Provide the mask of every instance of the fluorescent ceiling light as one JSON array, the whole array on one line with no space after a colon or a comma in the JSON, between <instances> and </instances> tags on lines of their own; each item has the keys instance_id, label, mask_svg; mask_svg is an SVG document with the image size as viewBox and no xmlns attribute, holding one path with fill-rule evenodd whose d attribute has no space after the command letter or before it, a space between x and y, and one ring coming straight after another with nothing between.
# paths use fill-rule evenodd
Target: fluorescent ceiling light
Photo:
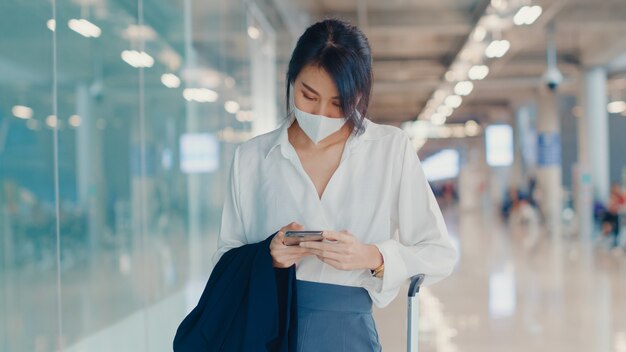
<instances>
[{"instance_id":1,"label":"fluorescent ceiling light","mask_svg":"<svg viewBox=\"0 0 626 352\"><path fill-rule=\"evenodd\" d=\"M150 55L145 52L141 52L134 50L124 50L121 55L122 59L130 65L136 68L144 67L144 68L148 67L152 67L154 63L154 59Z\"/></svg>"},{"instance_id":2,"label":"fluorescent ceiling light","mask_svg":"<svg viewBox=\"0 0 626 352\"><path fill-rule=\"evenodd\" d=\"M47 117L45 121L49 128L54 128L58 126L58 120L56 116L52 115L51 115Z\"/></svg>"},{"instance_id":3,"label":"fluorescent ceiling light","mask_svg":"<svg viewBox=\"0 0 626 352\"><path fill-rule=\"evenodd\" d=\"M480 42L484 40L486 36L487 32L485 28L481 26L477 26L475 29L473 34L472 37L475 41Z\"/></svg>"},{"instance_id":4,"label":"fluorescent ceiling light","mask_svg":"<svg viewBox=\"0 0 626 352\"><path fill-rule=\"evenodd\" d=\"M481 80L485 78L488 74L489 72L489 68L485 65L476 65L472 67L471 67L469 71L468 72L468 77L472 80Z\"/></svg>"},{"instance_id":5,"label":"fluorescent ceiling light","mask_svg":"<svg viewBox=\"0 0 626 352\"><path fill-rule=\"evenodd\" d=\"M445 105L455 109L459 107L462 103L462 97L458 95L451 95L447 97L444 102Z\"/></svg>"},{"instance_id":6,"label":"fluorescent ceiling light","mask_svg":"<svg viewBox=\"0 0 626 352\"><path fill-rule=\"evenodd\" d=\"M13 106L12 111L13 115L16 117L23 119L29 119L33 117L33 109L29 107L21 105L15 105L17 106Z\"/></svg>"},{"instance_id":7,"label":"fluorescent ceiling light","mask_svg":"<svg viewBox=\"0 0 626 352\"><path fill-rule=\"evenodd\" d=\"M499 58L505 55L508 50L509 50L510 46L510 42L507 40L493 40L487 47L485 51L485 55L489 58Z\"/></svg>"},{"instance_id":8,"label":"fluorescent ceiling light","mask_svg":"<svg viewBox=\"0 0 626 352\"><path fill-rule=\"evenodd\" d=\"M470 120L465 123L465 133L466 135L471 137L476 136L480 133L480 128L479 124L475 121L474 120Z\"/></svg>"},{"instance_id":9,"label":"fluorescent ceiling light","mask_svg":"<svg viewBox=\"0 0 626 352\"><path fill-rule=\"evenodd\" d=\"M536 5L534 6L525 6L521 7L515 15L513 19L514 23L519 26L524 25L530 25L538 19L542 12L541 6Z\"/></svg>"},{"instance_id":10,"label":"fluorescent ceiling light","mask_svg":"<svg viewBox=\"0 0 626 352\"><path fill-rule=\"evenodd\" d=\"M224 107L227 112L233 114L237 113L237 110L238 112L240 107L239 104L235 101L230 100L225 102Z\"/></svg>"},{"instance_id":11,"label":"fluorescent ceiling light","mask_svg":"<svg viewBox=\"0 0 626 352\"><path fill-rule=\"evenodd\" d=\"M621 113L625 111L626 111L626 102L622 101L612 101L607 105L607 109L609 113L615 113L613 114Z\"/></svg>"},{"instance_id":12,"label":"fluorescent ceiling light","mask_svg":"<svg viewBox=\"0 0 626 352\"><path fill-rule=\"evenodd\" d=\"M71 19L68 23L69 28L80 34L85 37L90 38L98 38L101 34L101 29L97 26L89 21L85 19Z\"/></svg>"},{"instance_id":13,"label":"fluorescent ceiling light","mask_svg":"<svg viewBox=\"0 0 626 352\"><path fill-rule=\"evenodd\" d=\"M431 122L435 125L440 125L438 126L445 124L447 118L445 115L438 113L436 113L431 116Z\"/></svg>"},{"instance_id":14,"label":"fluorescent ceiling light","mask_svg":"<svg viewBox=\"0 0 626 352\"><path fill-rule=\"evenodd\" d=\"M257 27L253 26L249 26L247 30L249 37L253 39L257 39L259 38L261 33L259 29Z\"/></svg>"},{"instance_id":15,"label":"fluorescent ceiling light","mask_svg":"<svg viewBox=\"0 0 626 352\"><path fill-rule=\"evenodd\" d=\"M166 73L161 76L161 81L166 87L171 88L177 88L179 87L181 82L179 78L179 77L172 73Z\"/></svg>"},{"instance_id":16,"label":"fluorescent ceiling light","mask_svg":"<svg viewBox=\"0 0 626 352\"><path fill-rule=\"evenodd\" d=\"M437 110L437 113L442 115L446 117L450 116L453 113L454 109L450 107L445 105L441 105Z\"/></svg>"},{"instance_id":17,"label":"fluorescent ceiling light","mask_svg":"<svg viewBox=\"0 0 626 352\"><path fill-rule=\"evenodd\" d=\"M194 101L202 103L211 102L215 102L218 98L218 93L212 90L205 88L188 88L183 91L184 98L188 101Z\"/></svg>"},{"instance_id":18,"label":"fluorescent ceiling light","mask_svg":"<svg viewBox=\"0 0 626 352\"><path fill-rule=\"evenodd\" d=\"M469 95L472 91L473 90L473 86L472 82L468 81L464 81L457 83L454 88L454 92L458 95L463 96Z\"/></svg>"},{"instance_id":19,"label":"fluorescent ceiling light","mask_svg":"<svg viewBox=\"0 0 626 352\"><path fill-rule=\"evenodd\" d=\"M51 19L47 21L47 25L48 29L54 32L56 29L56 21L53 19Z\"/></svg>"},{"instance_id":20,"label":"fluorescent ceiling light","mask_svg":"<svg viewBox=\"0 0 626 352\"><path fill-rule=\"evenodd\" d=\"M70 125L71 126L76 128L80 126L82 121L81 117L78 115L73 115L69 117L68 121Z\"/></svg>"}]
</instances>

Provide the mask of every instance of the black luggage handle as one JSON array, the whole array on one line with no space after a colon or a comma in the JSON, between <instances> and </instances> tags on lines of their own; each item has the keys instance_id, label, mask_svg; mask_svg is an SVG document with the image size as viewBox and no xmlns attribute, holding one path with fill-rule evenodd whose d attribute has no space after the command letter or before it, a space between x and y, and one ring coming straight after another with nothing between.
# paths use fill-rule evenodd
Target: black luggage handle
<instances>
[{"instance_id":1,"label":"black luggage handle","mask_svg":"<svg viewBox=\"0 0 626 352\"><path fill-rule=\"evenodd\" d=\"M419 291L420 287L422 284L424 280L425 276L424 274L419 274L412 277L408 293L408 297L415 297L415 296Z\"/></svg>"}]
</instances>

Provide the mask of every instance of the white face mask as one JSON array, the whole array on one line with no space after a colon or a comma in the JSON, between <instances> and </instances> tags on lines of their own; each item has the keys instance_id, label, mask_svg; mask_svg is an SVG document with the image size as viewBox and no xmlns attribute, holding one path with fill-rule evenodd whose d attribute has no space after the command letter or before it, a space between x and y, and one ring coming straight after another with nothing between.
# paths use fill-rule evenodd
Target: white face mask
<instances>
[{"instance_id":1,"label":"white face mask","mask_svg":"<svg viewBox=\"0 0 626 352\"><path fill-rule=\"evenodd\" d=\"M293 90L291 91L291 107L300 127L315 144L317 144L322 140L340 129L346 121L346 117L336 118L332 118L321 115L310 114L299 109L295 106L293 95Z\"/></svg>"},{"instance_id":2,"label":"white face mask","mask_svg":"<svg viewBox=\"0 0 626 352\"><path fill-rule=\"evenodd\" d=\"M315 144L318 144L319 142L340 129L346 121L345 117L337 118L331 118L321 115L315 115L299 110L294 104L293 111L300 127Z\"/></svg>"}]
</instances>

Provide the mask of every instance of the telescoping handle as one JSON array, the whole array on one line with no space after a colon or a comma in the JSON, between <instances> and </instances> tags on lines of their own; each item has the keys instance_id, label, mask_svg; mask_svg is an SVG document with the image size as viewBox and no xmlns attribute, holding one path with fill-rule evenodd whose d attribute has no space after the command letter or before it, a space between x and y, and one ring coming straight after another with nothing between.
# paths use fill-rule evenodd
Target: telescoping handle
<instances>
[{"instance_id":1,"label":"telescoping handle","mask_svg":"<svg viewBox=\"0 0 626 352\"><path fill-rule=\"evenodd\" d=\"M408 293L408 307L407 312L408 316L407 333L407 352L418 352L419 342L418 336L419 332L418 326L419 320L419 299L417 295L424 280L425 276L424 274L419 274L412 277L411 280Z\"/></svg>"}]
</instances>

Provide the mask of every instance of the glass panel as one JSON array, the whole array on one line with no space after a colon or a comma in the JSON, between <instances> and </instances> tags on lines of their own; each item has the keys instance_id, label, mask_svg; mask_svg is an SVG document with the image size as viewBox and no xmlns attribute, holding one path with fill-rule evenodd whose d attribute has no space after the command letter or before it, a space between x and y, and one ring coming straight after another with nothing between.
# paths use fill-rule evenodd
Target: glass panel
<instances>
[{"instance_id":1,"label":"glass panel","mask_svg":"<svg viewBox=\"0 0 626 352\"><path fill-rule=\"evenodd\" d=\"M25 1L5 0L0 3L0 88L0 315L0 351L53 351L58 337L57 311L55 202L53 172L52 131L45 122L53 120L52 113L52 32L47 26L48 20L52 18L52 11L49 1L41 0Z\"/></svg>"},{"instance_id":2,"label":"glass panel","mask_svg":"<svg viewBox=\"0 0 626 352\"><path fill-rule=\"evenodd\" d=\"M57 0L58 75L59 139L62 147L59 151L61 221L62 295L63 333L66 346L70 347L138 311L147 303L141 263L135 253L142 252L140 220L141 210L133 192L133 185L140 176L137 149L133 143L138 141L137 127L139 123L139 89L138 70L127 63L125 59L136 65L151 62L149 57L135 58L133 51L122 55L125 50L137 49L131 26L137 22L137 4L114 2ZM124 338L127 346L141 346L145 339L141 332Z\"/></svg>"},{"instance_id":3,"label":"glass panel","mask_svg":"<svg viewBox=\"0 0 626 352\"><path fill-rule=\"evenodd\" d=\"M169 351L178 324L196 303L212 268L211 257L216 248L225 187L235 147L252 136L276 128L276 34L264 11L242 0L226 2L213 0L207 2L156 0L143 3L136 1L89 1L59 0L55 2L7 0L0 5L0 33L15 33L0 40L0 351L54 351L60 340L66 351ZM59 203L55 199L53 132L58 131ZM58 99L53 96L53 67L58 77ZM52 53L53 33L57 43L57 63L55 68ZM60 251L57 251L56 224L60 230ZM49 22L55 4L57 22ZM61 292L57 291L57 272L61 278ZM53 116L53 102L58 104L57 116Z\"/></svg>"}]
</instances>

